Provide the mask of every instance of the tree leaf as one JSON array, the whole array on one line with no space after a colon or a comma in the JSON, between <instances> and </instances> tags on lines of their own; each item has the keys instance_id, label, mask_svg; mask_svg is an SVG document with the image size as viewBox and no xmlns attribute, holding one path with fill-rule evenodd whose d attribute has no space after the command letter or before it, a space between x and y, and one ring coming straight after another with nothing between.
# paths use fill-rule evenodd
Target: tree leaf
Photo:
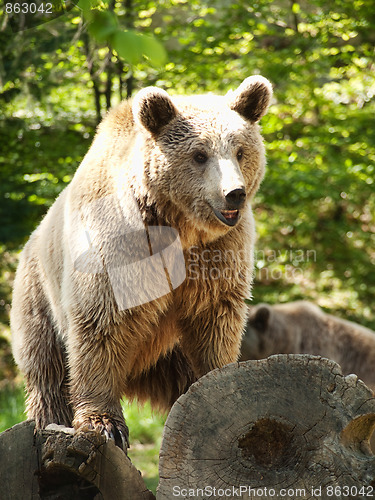
<instances>
[{"instance_id":1,"label":"tree leaf","mask_svg":"<svg viewBox=\"0 0 375 500\"><path fill-rule=\"evenodd\" d=\"M130 30L124 31L118 30L111 36L110 41L112 47L118 54L122 58L131 64L137 64L142 58L143 51L141 45L139 41L139 36L134 32Z\"/></svg>"},{"instance_id":2,"label":"tree leaf","mask_svg":"<svg viewBox=\"0 0 375 500\"><path fill-rule=\"evenodd\" d=\"M143 51L143 55L147 57L153 65L159 66L163 65L166 61L166 52L163 46L154 38L150 36L144 35L139 35L142 49Z\"/></svg>"},{"instance_id":3,"label":"tree leaf","mask_svg":"<svg viewBox=\"0 0 375 500\"><path fill-rule=\"evenodd\" d=\"M117 23L115 15L109 11L100 11L96 10L92 12L93 20L89 25L88 29L91 35L99 42L103 42L108 39L116 32L117 28Z\"/></svg>"},{"instance_id":4,"label":"tree leaf","mask_svg":"<svg viewBox=\"0 0 375 500\"><path fill-rule=\"evenodd\" d=\"M141 62L143 56L147 57L154 65L161 65L165 62L166 56L165 50L160 43L156 41L153 37L144 35L130 30L123 31L117 30L111 37L110 41L112 46L121 57L132 64L136 64Z\"/></svg>"},{"instance_id":5,"label":"tree leaf","mask_svg":"<svg viewBox=\"0 0 375 500\"><path fill-rule=\"evenodd\" d=\"M89 0L79 0L78 4L77 2L77 7L78 7L82 10L84 17L88 20L90 20L91 14L91 1Z\"/></svg>"}]
</instances>

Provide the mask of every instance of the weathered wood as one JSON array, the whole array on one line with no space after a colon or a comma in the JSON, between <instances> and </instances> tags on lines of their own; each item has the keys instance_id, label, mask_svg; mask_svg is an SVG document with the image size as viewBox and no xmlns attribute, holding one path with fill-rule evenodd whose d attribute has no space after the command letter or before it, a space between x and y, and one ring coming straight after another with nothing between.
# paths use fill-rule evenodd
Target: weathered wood
<instances>
[{"instance_id":1,"label":"weathered wood","mask_svg":"<svg viewBox=\"0 0 375 500\"><path fill-rule=\"evenodd\" d=\"M335 499L372 498L375 494L375 459L370 450L368 442L375 424L375 401L370 390L354 376L343 376L338 365L330 360L308 355L277 355L264 360L234 364L211 372L192 386L187 393L179 398L172 409L165 425L159 465L160 481L157 492L157 500L169 500L174 497L216 499L230 498L255 499L269 498L290 491L283 498L304 498ZM297 489L305 490L304 497Z\"/></svg>"},{"instance_id":2,"label":"weathered wood","mask_svg":"<svg viewBox=\"0 0 375 500\"><path fill-rule=\"evenodd\" d=\"M16 425L0 434L0 498L3 500L39 500L39 496L38 492L39 488L37 477L34 472L38 469L38 449L33 445L34 441L34 424L31 420Z\"/></svg>"},{"instance_id":3,"label":"weathered wood","mask_svg":"<svg viewBox=\"0 0 375 500\"><path fill-rule=\"evenodd\" d=\"M72 429L49 426L48 430L38 431L34 436L34 422L27 421L0 434L0 476L7 488L0 487L0 496L1 500L109 500L151 500L155 498L152 492L148 491L138 471L131 463L128 457L111 441L106 442L104 437L95 432L83 432L74 434Z\"/></svg>"}]
</instances>

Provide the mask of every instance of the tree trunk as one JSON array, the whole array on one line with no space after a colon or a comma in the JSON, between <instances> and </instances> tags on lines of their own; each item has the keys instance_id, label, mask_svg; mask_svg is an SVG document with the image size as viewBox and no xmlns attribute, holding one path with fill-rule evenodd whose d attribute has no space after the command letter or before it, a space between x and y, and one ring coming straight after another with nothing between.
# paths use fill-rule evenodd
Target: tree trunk
<instances>
[{"instance_id":1,"label":"tree trunk","mask_svg":"<svg viewBox=\"0 0 375 500\"><path fill-rule=\"evenodd\" d=\"M118 75L119 85L118 90L119 88L119 95L120 103L123 99L123 73L124 67L122 61L118 58L117 57L116 66Z\"/></svg>"},{"instance_id":2,"label":"tree trunk","mask_svg":"<svg viewBox=\"0 0 375 500\"><path fill-rule=\"evenodd\" d=\"M125 14L125 26L129 29L134 29L134 25L135 15L134 11L133 0L124 0ZM132 95L134 84L134 79L133 75L132 66L129 66L126 78L126 99L130 99Z\"/></svg>"},{"instance_id":3,"label":"tree trunk","mask_svg":"<svg viewBox=\"0 0 375 500\"><path fill-rule=\"evenodd\" d=\"M126 95L127 99L130 99L132 95L134 83L134 79L132 70L131 69L128 73L126 81Z\"/></svg>"},{"instance_id":4,"label":"tree trunk","mask_svg":"<svg viewBox=\"0 0 375 500\"><path fill-rule=\"evenodd\" d=\"M96 119L98 125L101 120L101 104L100 100L101 94L99 87L98 80L94 67L94 55L91 53L90 48L89 38L87 32L83 32L83 40L86 58L87 67L90 75L93 87L94 93L94 98L96 114Z\"/></svg>"},{"instance_id":5,"label":"tree trunk","mask_svg":"<svg viewBox=\"0 0 375 500\"><path fill-rule=\"evenodd\" d=\"M374 498L375 492L375 458L369 449L369 440L375 425L375 400L370 390L353 375L343 377L338 365L331 360L309 355L277 355L264 360L233 364L211 372L199 380L175 403L166 422L160 456L160 480L157 492L157 500L169 500L178 494L179 498L230 499L268 499L272 497L322 499Z\"/></svg>"},{"instance_id":6,"label":"tree trunk","mask_svg":"<svg viewBox=\"0 0 375 500\"><path fill-rule=\"evenodd\" d=\"M107 77L105 90L106 108L107 112L111 107L112 87L112 60L111 62L112 55L112 51L109 47L109 52L107 57L108 61L106 65L106 71Z\"/></svg>"}]
</instances>

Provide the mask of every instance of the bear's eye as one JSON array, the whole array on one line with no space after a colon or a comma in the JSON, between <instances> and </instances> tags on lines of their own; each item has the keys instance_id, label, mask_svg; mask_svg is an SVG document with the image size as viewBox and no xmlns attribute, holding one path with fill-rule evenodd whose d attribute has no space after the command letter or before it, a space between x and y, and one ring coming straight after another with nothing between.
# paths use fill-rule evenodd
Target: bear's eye
<instances>
[{"instance_id":1,"label":"bear's eye","mask_svg":"<svg viewBox=\"0 0 375 500\"><path fill-rule=\"evenodd\" d=\"M240 161L241 160L243 156L243 151L241 147L238 151L236 156L238 161Z\"/></svg>"},{"instance_id":2,"label":"bear's eye","mask_svg":"<svg viewBox=\"0 0 375 500\"><path fill-rule=\"evenodd\" d=\"M208 158L207 154L203 152L198 152L194 154L194 160L198 163L203 164L207 162Z\"/></svg>"}]
</instances>

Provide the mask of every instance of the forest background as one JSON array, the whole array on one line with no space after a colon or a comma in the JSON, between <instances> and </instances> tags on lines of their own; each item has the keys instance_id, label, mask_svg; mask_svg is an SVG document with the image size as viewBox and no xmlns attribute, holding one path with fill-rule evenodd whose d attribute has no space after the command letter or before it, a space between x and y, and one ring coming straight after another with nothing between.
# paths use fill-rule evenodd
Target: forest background
<instances>
[{"instance_id":1,"label":"forest background","mask_svg":"<svg viewBox=\"0 0 375 500\"><path fill-rule=\"evenodd\" d=\"M160 86L172 94L225 93L251 74L262 74L272 82L275 94L269 113L261 122L267 150L268 163L266 176L254 204L258 235L253 303L266 302L273 303L304 299L313 301L329 312L375 329L375 125L375 4L373 0L258 0L251 2L240 0L162 0L158 2L137 0L80 0L79 5L53 0L53 21L43 10L42 0L36 0L38 12L26 14L14 10L15 2L0 5L0 431L24 419L22 380L13 363L10 348L9 315L12 283L20 249L58 194L69 182L92 140L96 125L108 108L148 85ZM148 406L141 411L124 403L133 443L130 455L154 490L157 483L157 456L164 417L153 416Z\"/></svg>"}]
</instances>

